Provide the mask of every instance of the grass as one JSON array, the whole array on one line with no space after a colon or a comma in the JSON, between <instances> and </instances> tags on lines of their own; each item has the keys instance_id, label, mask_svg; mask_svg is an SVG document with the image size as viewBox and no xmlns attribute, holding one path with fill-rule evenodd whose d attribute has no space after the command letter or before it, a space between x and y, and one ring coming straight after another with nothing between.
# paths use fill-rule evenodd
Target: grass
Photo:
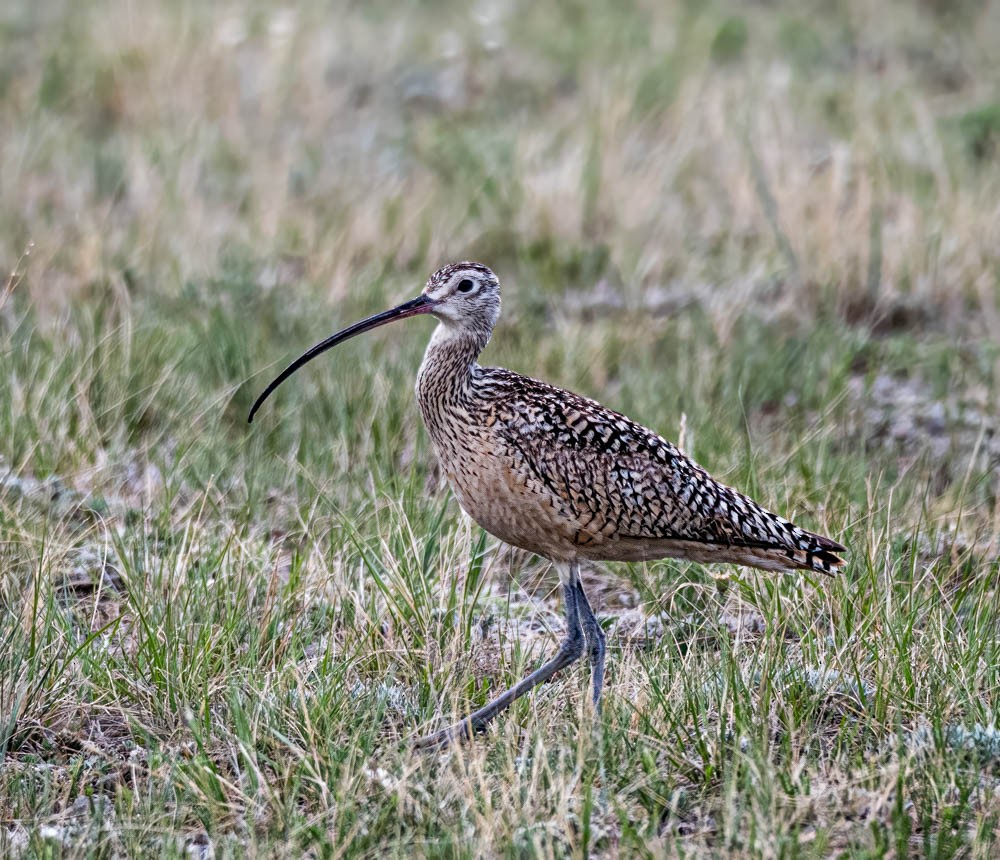
<instances>
[{"instance_id":1,"label":"grass","mask_svg":"<svg viewBox=\"0 0 1000 860\"><path fill-rule=\"evenodd\" d=\"M11 856L911 856L993 856L1000 808L998 480L1000 476L1000 272L996 240L998 17L983 3L558 4L168 4L51 3L8 5L0 17L0 259L10 274L0 289L0 851ZM416 293L432 268L457 258L481 258L501 274L506 311L485 359L589 394L674 438L716 475L851 548L841 578L784 577L671 562L589 569L586 582L611 643L605 713L594 721L582 667L522 700L480 741L445 754L413 755L406 740L478 705L551 653L562 629L554 576L545 563L501 547L464 517L442 482L410 392L430 324L415 322L346 345L284 386L249 429L246 410L279 365L340 325Z\"/></svg>"}]
</instances>

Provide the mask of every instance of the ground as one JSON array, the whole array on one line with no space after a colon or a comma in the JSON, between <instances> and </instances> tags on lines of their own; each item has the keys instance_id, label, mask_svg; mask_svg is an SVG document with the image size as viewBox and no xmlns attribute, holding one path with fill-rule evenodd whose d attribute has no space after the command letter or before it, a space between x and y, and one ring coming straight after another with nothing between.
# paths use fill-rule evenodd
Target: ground
<instances>
[{"instance_id":1,"label":"ground","mask_svg":"<svg viewBox=\"0 0 1000 860\"><path fill-rule=\"evenodd\" d=\"M1000 13L988 2L636 2L358 4L23 2L0 10L0 298L0 854L39 856L994 856L1000 803L998 552L1000 548L1000 217ZM484 359L590 395L671 437L718 477L850 548L842 576L781 576L668 561L587 569L586 584L610 641L605 711L592 714L583 665L522 700L476 742L444 753L414 754L407 739L443 725L535 666L556 647L563 621L549 565L499 545L464 517L439 476L411 391L431 322L417 319L342 346L286 383L249 427L245 413L268 379L298 352L356 318L416 295L433 268L468 257L491 265L503 281L504 316Z\"/></svg>"}]
</instances>

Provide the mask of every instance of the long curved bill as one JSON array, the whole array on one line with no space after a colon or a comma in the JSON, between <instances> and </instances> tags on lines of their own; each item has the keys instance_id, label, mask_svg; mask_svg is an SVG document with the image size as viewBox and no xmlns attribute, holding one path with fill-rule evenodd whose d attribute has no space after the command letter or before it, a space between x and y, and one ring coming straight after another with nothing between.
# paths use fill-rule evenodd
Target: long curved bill
<instances>
[{"instance_id":1,"label":"long curved bill","mask_svg":"<svg viewBox=\"0 0 1000 860\"><path fill-rule=\"evenodd\" d=\"M298 369L322 353L355 336L396 320L429 312L436 302L421 294L416 298L391 309L366 318L334 334L312 347L289 365L272 381L254 403L249 413L248 423L252 423L254 416L263 403L278 386Z\"/></svg>"}]
</instances>

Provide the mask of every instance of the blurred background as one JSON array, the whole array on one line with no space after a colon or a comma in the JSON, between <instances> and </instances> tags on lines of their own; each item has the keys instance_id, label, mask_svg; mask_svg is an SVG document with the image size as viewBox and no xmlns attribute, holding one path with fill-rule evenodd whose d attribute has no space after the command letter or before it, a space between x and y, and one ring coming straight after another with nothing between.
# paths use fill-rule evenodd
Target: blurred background
<instances>
[{"instance_id":1,"label":"blurred background","mask_svg":"<svg viewBox=\"0 0 1000 860\"><path fill-rule=\"evenodd\" d=\"M415 286L445 259L482 257L520 291L584 290L592 306L615 300L665 309L682 300L755 309L785 305L802 314L828 304L851 323L952 325L996 323L995 253L1000 15L994 4L970 0L902 2L588 3L132 3L7 3L1 21L2 254L11 269L30 242L33 257L19 292L45 310L108 293L131 296L176 294L237 264L253 269L261 289L322 291L332 302L388 273Z\"/></svg>"},{"instance_id":2,"label":"blurred background","mask_svg":"<svg viewBox=\"0 0 1000 860\"><path fill-rule=\"evenodd\" d=\"M996 717L1000 426L1000 5L985 0L732 0L231 3L10 0L0 6L0 766L4 822L61 817L79 797L112 796L134 852L180 825L193 837L253 818L261 847L290 838L370 851L385 841L478 839L560 853L581 845L564 812L584 802L574 781L578 738L544 734L567 715L528 724L561 757L534 782L557 787L534 796L505 790L546 761L521 759L515 734L457 781L408 769L406 792L369 769L365 756L506 683L551 641L547 591L518 586L520 573L548 574L532 561L498 554L448 499L410 392L430 326L417 320L345 345L293 377L247 428L246 410L281 365L339 327L418 293L429 273L450 260L476 259L494 268L503 283L504 315L485 359L590 395L671 437L720 478L852 548L847 575L835 584L753 577L727 591L701 568L670 562L590 572L615 651L607 746L630 755L580 767L611 791L601 850L694 833L708 856L722 844L771 857L809 831L815 848L909 844L911 817L925 834L996 825L996 795L975 766L958 776L950 753ZM898 748L922 738L936 767L922 771ZM631 633L660 642L657 661L624 644ZM897 774L919 787L896 809ZM761 634L764 643L743 653L732 637ZM985 760L996 766L996 736L982 733Z\"/></svg>"}]
</instances>

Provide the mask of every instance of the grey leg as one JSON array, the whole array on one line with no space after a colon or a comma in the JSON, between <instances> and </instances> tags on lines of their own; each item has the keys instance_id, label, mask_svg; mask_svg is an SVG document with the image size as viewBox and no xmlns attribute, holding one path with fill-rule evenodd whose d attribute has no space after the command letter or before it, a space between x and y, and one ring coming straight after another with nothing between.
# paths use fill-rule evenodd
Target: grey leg
<instances>
[{"instance_id":1,"label":"grey leg","mask_svg":"<svg viewBox=\"0 0 1000 860\"><path fill-rule=\"evenodd\" d=\"M447 746L453 741L469 738L512 704L515 700L549 679L557 672L579 659L584 649L584 636L578 611L578 597L583 592L577 590L576 568L572 567L568 580L562 582L566 615L566 632L557 652L550 660L509 689L469 716L445 729L417 739L414 743L415 748L422 749Z\"/></svg>"},{"instance_id":2,"label":"grey leg","mask_svg":"<svg viewBox=\"0 0 1000 860\"><path fill-rule=\"evenodd\" d=\"M593 704L599 711L604 678L606 647L606 635L594 615L578 575L574 578L577 591L577 606L580 618L587 640L592 673Z\"/></svg>"}]
</instances>

